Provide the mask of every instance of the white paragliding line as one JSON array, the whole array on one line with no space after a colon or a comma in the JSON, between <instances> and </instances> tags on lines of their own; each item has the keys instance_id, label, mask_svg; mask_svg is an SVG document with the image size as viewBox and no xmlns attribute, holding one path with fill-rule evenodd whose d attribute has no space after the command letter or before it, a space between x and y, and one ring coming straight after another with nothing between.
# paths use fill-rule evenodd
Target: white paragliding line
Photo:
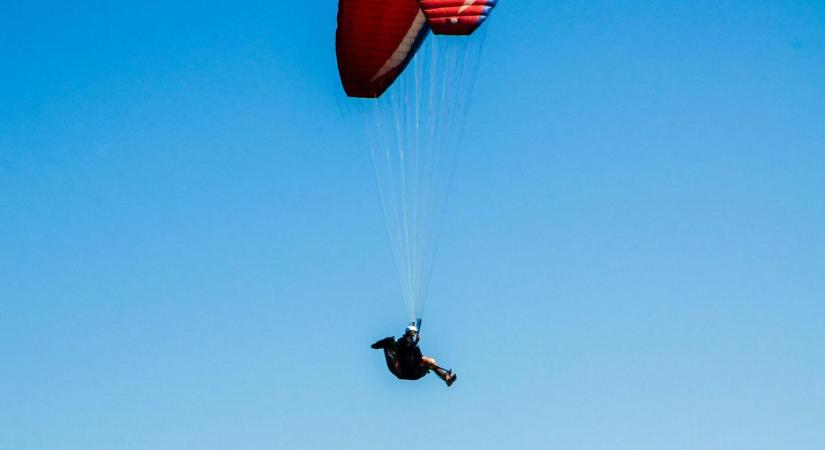
<instances>
[{"instance_id":1,"label":"white paragliding line","mask_svg":"<svg viewBox=\"0 0 825 450\"><path fill-rule=\"evenodd\" d=\"M379 99L360 99L355 101L356 110L363 120L388 236L408 317L411 322L421 317L427 298L451 184L469 107L485 33L483 29L470 36L429 36L405 71Z\"/></svg>"}]
</instances>

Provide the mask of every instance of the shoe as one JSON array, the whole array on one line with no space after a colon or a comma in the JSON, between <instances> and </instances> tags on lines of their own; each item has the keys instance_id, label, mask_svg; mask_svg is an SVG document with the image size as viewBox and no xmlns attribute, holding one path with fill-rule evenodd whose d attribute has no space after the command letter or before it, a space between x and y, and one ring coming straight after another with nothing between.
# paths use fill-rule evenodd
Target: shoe
<instances>
[{"instance_id":1,"label":"shoe","mask_svg":"<svg viewBox=\"0 0 825 450\"><path fill-rule=\"evenodd\" d=\"M457 374L453 372L451 368L447 373L447 375L445 381L448 387L452 385L456 380L457 378Z\"/></svg>"},{"instance_id":2,"label":"shoe","mask_svg":"<svg viewBox=\"0 0 825 450\"><path fill-rule=\"evenodd\" d=\"M385 338L380 340L371 345L371 348L376 349L382 349L388 347L389 345L394 339L393 337L387 337Z\"/></svg>"}]
</instances>

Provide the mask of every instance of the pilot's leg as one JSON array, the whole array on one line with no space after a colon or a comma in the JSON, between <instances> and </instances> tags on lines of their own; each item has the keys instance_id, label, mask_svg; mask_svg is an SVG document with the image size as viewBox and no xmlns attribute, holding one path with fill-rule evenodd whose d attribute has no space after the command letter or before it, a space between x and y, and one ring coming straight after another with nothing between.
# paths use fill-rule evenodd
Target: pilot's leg
<instances>
[{"instance_id":1,"label":"pilot's leg","mask_svg":"<svg viewBox=\"0 0 825 450\"><path fill-rule=\"evenodd\" d=\"M384 352L386 363L388 368L394 375L399 376L401 371L400 370L400 362L398 359L395 349L390 347L384 347Z\"/></svg>"},{"instance_id":2,"label":"pilot's leg","mask_svg":"<svg viewBox=\"0 0 825 450\"><path fill-rule=\"evenodd\" d=\"M381 349L386 348L391 346L395 343L395 339L392 337L387 337L385 338L380 340L371 345L371 348L376 349Z\"/></svg>"},{"instance_id":3,"label":"pilot's leg","mask_svg":"<svg viewBox=\"0 0 825 450\"><path fill-rule=\"evenodd\" d=\"M422 359L422 365L435 372L437 376L450 385L455 381L456 375L450 370L446 370L438 366L436 360L433 358L424 356Z\"/></svg>"}]
</instances>

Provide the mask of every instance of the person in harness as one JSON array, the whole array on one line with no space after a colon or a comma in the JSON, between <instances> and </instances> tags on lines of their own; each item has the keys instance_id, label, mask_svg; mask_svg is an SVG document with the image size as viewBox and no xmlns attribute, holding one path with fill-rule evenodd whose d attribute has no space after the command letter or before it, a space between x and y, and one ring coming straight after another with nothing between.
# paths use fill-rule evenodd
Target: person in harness
<instances>
[{"instance_id":1,"label":"person in harness","mask_svg":"<svg viewBox=\"0 0 825 450\"><path fill-rule=\"evenodd\" d=\"M414 321L406 329L404 335L397 340L392 336L379 340L370 346L374 349L382 349L384 353L388 369L398 378L404 380L418 380L426 375L433 370L439 378L446 382L447 386L451 386L457 378L457 374L451 370L446 370L438 366L435 359L423 355L418 345L420 338L417 325Z\"/></svg>"}]
</instances>

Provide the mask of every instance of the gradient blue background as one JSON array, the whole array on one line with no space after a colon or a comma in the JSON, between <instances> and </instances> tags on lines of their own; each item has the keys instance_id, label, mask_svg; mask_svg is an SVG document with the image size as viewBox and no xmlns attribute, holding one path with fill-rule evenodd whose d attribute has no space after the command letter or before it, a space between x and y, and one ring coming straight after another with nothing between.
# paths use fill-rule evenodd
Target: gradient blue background
<instances>
[{"instance_id":1,"label":"gradient blue background","mask_svg":"<svg viewBox=\"0 0 825 450\"><path fill-rule=\"evenodd\" d=\"M0 6L0 449L58 449L377 449L420 447L454 449L763 449L822 450L825 441L825 1L502 1L489 27L466 144L459 163L424 325L423 349L462 375L450 390L433 377L405 384L388 375L380 355L367 347L375 339L401 331L404 317L367 152L356 144L341 106L334 54L335 0L320 2L7 2Z\"/></svg>"}]
</instances>

